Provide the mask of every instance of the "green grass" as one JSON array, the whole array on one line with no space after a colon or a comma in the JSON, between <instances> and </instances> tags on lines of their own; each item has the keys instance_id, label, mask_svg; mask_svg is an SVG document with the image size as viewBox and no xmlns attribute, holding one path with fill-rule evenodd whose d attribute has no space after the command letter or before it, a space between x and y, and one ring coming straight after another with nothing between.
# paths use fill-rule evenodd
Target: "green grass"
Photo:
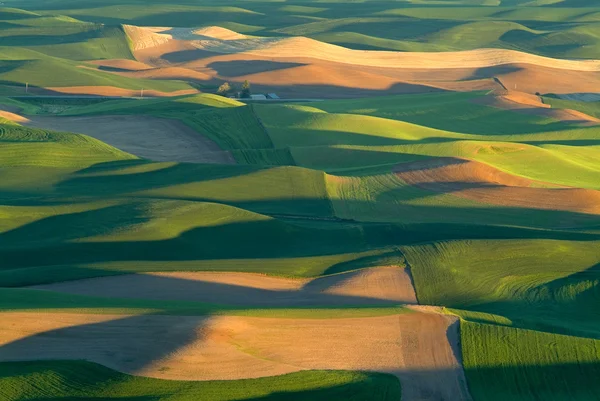
<instances>
[{"instance_id":1,"label":"green grass","mask_svg":"<svg viewBox=\"0 0 600 401\"><path fill-rule=\"evenodd\" d=\"M162 269L169 269L170 262L194 261L299 258L338 255L338 259L345 260L343 254L353 254L358 257L364 252L391 245L383 236L374 243L360 227L344 226L329 228L304 227L221 204L196 202L156 200L138 201L133 200L128 202L109 202L103 205L87 205L88 210L61 214L51 208L46 208L47 216L39 215L45 210L39 207L33 211L38 213L34 221L28 222L29 216L25 216L23 224L4 233L0 252L5 260L3 270L24 269L47 266L82 266L92 264L120 266L127 271L127 262L137 264L143 271L146 261L163 261ZM286 264L279 267L280 274L315 276L323 271L311 271L299 261L285 270ZM242 265L243 271L248 271L269 272L270 263ZM19 208L7 208L4 212L17 218ZM65 226L72 226L68 233L58 229ZM199 263L193 270L204 268L207 263ZM218 263L208 270L218 269ZM31 276L29 281L34 281L36 276Z\"/></svg>"},{"instance_id":2,"label":"green grass","mask_svg":"<svg viewBox=\"0 0 600 401\"><path fill-rule=\"evenodd\" d=\"M39 15L29 19L20 19L7 29L3 29L0 34L0 46L8 46L18 48L27 48L50 56L74 60L86 60L112 58L134 59L125 34L121 26L108 26L80 21L69 17L55 16L43 17Z\"/></svg>"},{"instance_id":3,"label":"green grass","mask_svg":"<svg viewBox=\"0 0 600 401\"><path fill-rule=\"evenodd\" d=\"M95 115L118 114L143 114L173 119L178 119L198 132L215 141L222 149L238 151L233 153L239 163L271 165L293 165L294 162L289 151L275 149L271 139L255 113L253 105L246 105L235 100L209 94L186 96L173 99L159 99L132 101L128 100L116 100L67 110L63 115Z\"/></svg>"},{"instance_id":4,"label":"green grass","mask_svg":"<svg viewBox=\"0 0 600 401\"><path fill-rule=\"evenodd\" d=\"M36 51L23 48L5 47L0 47L3 57L0 61L0 81L5 84L24 87L27 82L33 90L34 86L43 88L50 87L90 86L109 86L126 89L137 90L143 89L170 92L178 90L192 89L188 84L181 81L165 81L124 77L90 68L82 67L80 63L46 55Z\"/></svg>"},{"instance_id":5,"label":"green grass","mask_svg":"<svg viewBox=\"0 0 600 401\"><path fill-rule=\"evenodd\" d=\"M545 400L549 401L586 400L598 400L600 392L598 377L600 373L600 341L596 340L472 322L465 321L461 323L461 337L463 353L463 361L469 389L474 399L478 401L496 401L507 400L524 401Z\"/></svg>"},{"instance_id":6,"label":"green grass","mask_svg":"<svg viewBox=\"0 0 600 401\"><path fill-rule=\"evenodd\" d=\"M249 308L239 304L233 299L229 305L223 305L189 301L108 298L78 295L35 289L0 288L0 293L3 297L0 301L0 310L5 312L30 311L49 313L121 314L128 315L169 315L192 316L211 316L216 315L311 319L324 319L385 316L411 312L401 306L359 306L347 305L342 308L324 306L287 308L283 307L261 308Z\"/></svg>"},{"instance_id":7,"label":"green grass","mask_svg":"<svg viewBox=\"0 0 600 401\"><path fill-rule=\"evenodd\" d=\"M451 193L434 192L408 185L390 171L392 166L384 166L385 170L377 174L356 177L348 176L328 176L328 190L337 217L360 221L383 222L393 222L403 224L411 224L424 223L467 224L522 227L532 227L561 230L575 228L595 227L600 221L597 217L587 214L556 210L538 210L531 208L521 208L497 206L455 196ZM340 157L365 157L360 153L345 152ZM377 159L380 154L374 152L366 156ZM411 160L407 158L406 160L397 159L397 162ZM419 159L413 156L412 160Z\"/></svg>"},{"instance_id":8,"label":"green grass","mask_svg":"<svg viewBox=\"0 0 600 401\"><path fill-rule=\"evenodd\" d=\"M600 190L600 130L478 104L484 92L408 95L295 104L245 104L209 94L164 99L88 101L79 102L0 99L0 103L29 114L54 114L74 116L129 114L178 119L233 153L239 164L222 166L151 162L137 158L85 136L30 129L3 121L0 131L0 310L21 311L193 315L233 315L324 319L405 313L403 307L359 308L248 308L232 300L231 305L77 296L19 287L53 282L132 273L166 271L239 271L294 277L312 277L383 265L410 266L420 303L446 306L461 318L462 354L469 387L475 401L594 400L598 397L600 266L600 217L566 210L547 210L494 206L410 186L391 172L397 163L444 157L470 158L514 175L570 187ZM26 82L35 87L96 85L170 92L192 87L185 82L130 79L85 66L83 60L132 57L121 24L197 27L216 25L259 36L303 35L353 48L408 51L446 51L490 47L515 49L548 56L571 58L598 58L600 13L590 1L469 0L388 2L294 1L284 3L219 1L162 3L142 1L5 0L5 4L34 10L0 9L0 84L7 95L18 95ZM398 400L400 390L397 378L373 373L325 371L228 382L179 382L133 377L82 361L0 363L0 400L40 400L286 400ZM572 108L599 117L597 104L545 98L554 108Z\"/></svg>"},{"instance_id":9,"label":"green grass","mask_svg":"<svg viewBox=\"0 0 600 401\"><path fill-rule=\"evenodd\" d=\"M272 149L273 145L269 136L256 117L253 111L253 106L247 106L238 102L213 95L203 95L184 97L173 101L160 99L147 101L147 100L135 102L127 101L115 101L68 111L67 115L123 114L143 114L180 120L195 130L213 140L224 150L261 150ZM258 157L255 164L264 164L262 157ZM240 157L238 162L245 162L244 158Z\"/></svg>"},{"instance_id":10,"label":"green grass","mask_svg":"<svg viewBox=\"0 0 600 401\"><path fill-rule=\"evenodd\" d=\"M385 252L393 242L385 236L389 229L384 226L367 230L352 224L304 226L268 216L302 216L326 219L334 218L322 172L293 167L266 168L247 166L225 166L154 163L138 160L105 144L81 135L55 133L6 125L3 132L4 152L0 160L3 164L0 194L3 201L0 223L3 239L1 249L5 258L0 281L10 286L138 271L161 270L222 270L251 271L285 275L313 276L321 274L332 266L369 255Z\"/></svg>"},{"instance_id":11,"label":"green grass","mask_svg":"<svg viewBox=\"0 0 600 401\"><path fill-rule=\"evenodd\" d=\"M388 165L415 160L426 157L463 157L478 160L510 173L536 180L571 186L598 189L598 165L590 161L598 157L599 131L595 128L584 128L550 119L503 110L477 104L472 102L484 93L463 93L408 95L363 99L326 101L309 105L256 105L255 109L276 148L289 149L297 165L344 175L344 170Z\"/></svg>"},{"instance_id":12,"label":"green grass","mask_svg":"<svg viewBox=\"0 0 600 401\"><path fill-rule=\"evenodd\" d=\"M442 305L455 308L489 313L504 316L523 327L600 337L597 311L595 307L598 297L598 281L597 272L600 261L599 242L523 239L519 240L473 241L453 241L402 247L402 251L411 267L419 301L425 304Z\"/></svg>"},{"instance_id":13,"label":"green grass","mask_svg":"<svg viewBox=\"0 0 600 401\"><path fill-rule=\"evenodd\" d=\"M388 96L374 99L354 99L319 102L317 108L330 113L347 113L385 118L386 119L404 121L441 130L471 134L488 135L496 137L503 135L530 134L537 132L548 132L567 129L568 125L543 117L512 112L475 103L484 94L483 92L457 93L442 93Z\"/></svg>"},{"instance_id":14,"label":"green grass","mask_svg":"<svg viewBox=\"0 0 600 401\"><path fill-rule=\"evenodd\" d=\"M140 114L147 114L154 115L158 114L167 116L173 112L185 115L195 111L234 108L244 106L244 104L235 100L211 94L199 94L194 95L166 98L138 99L119 99L106 101L99 104L83 104L65 111L60 114L67 116L90 115Z\"/></svg>"},{"instance_id":15,"label":"green grass","mask_svg":"<svg viewBox=\"0 0 600 401\"><path fill-rule=\"evenodd\" d=\"M114 1L78 3L68 0L61 0L41 3L37 0L24 2L7 1L8 5L35 10L39 15L50 16L60 14L95 23L115 24L124 23L146 26L178 26L183 27L216 25L261 36L286 35L303 35L359 49L377 49L411 51L434 51L463 50L478 47L493 47L517 49L555 57L580 58L596 58L600 41L596 26L600 19L600 14L589 0L574 0L557 2L552 0L521 1L457 0L434 4L421 0L401 2L354 2L351 7L340 1L324 4L318 1L299 1L275 7L268 1L247 2L242 5L232 0L218 2L212 1L197 6L183 1L167 4L148 4L135 0L130 0L125 3ZM31 20L34 16L7 12L4 17L9 23L25 17Z\"/></svg>"},{"instance_id":16,"label":"green grass","mask_svg":"<svg viewBox=\"0 0 600 401\"><path fill-rule=\"evenodd\" d=\"M98 163L119 160L127 160L136 159L136 157L121 151L95 139L82 135L66 134L22 127L11 124L0 124L0 163L3 167L28 166L69 167L86 167Z\"/></svg>"},{"instance_id":17,"label":"green grass","mask_svg":"<svg viewBox=\"0 0 600 401\"><path fill-rule=\"evenodd\" d=\"M308 371L279 376L256 379L229 381L202 381L190 382L154 379L126 375L93 363L81 361L47 361L45 362L24 362L0 363L0 398L7 401L43 400L66 400L117 399L131 401L156 401L160 400L181 401L204 400L211 401L256 400L323 400L340 399L357 401L367 399L377 401L399 400L400 394L400 386L397 377L379 373L332 371Z\"/></svg>"},{"instance_id":18,"label":"green grass","mask_svg":"<svg viewBox=\"0 0 600 401\"><path fill-rule=\"evenodd\" d=\"M600 118L600 102L588 102L569 100L565 100L547 96L549 97L544 97L544 102L551 105L553 108L566 109L572 109L577 110L594 117Z\"/></svg>"}]
</instances>

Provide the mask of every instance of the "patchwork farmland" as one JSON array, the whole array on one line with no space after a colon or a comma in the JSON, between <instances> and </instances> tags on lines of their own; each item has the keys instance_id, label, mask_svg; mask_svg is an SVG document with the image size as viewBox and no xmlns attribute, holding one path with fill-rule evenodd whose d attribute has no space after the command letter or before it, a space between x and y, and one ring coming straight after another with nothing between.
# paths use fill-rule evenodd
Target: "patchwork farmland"
<instances>
[{"instance_id":1,"label":"patchwork farmland","mask_svg":"<svg viewBox=\"0 0 600 401\"><path fill-rule=\"evenodd\" d=\"M317 1L143 0L4 0L0 5L0 321L0 401L80 400L175 401L301 400L354 401L581 401L600 400L600 7L590 0Z\"/></svg>"}]
</instances>

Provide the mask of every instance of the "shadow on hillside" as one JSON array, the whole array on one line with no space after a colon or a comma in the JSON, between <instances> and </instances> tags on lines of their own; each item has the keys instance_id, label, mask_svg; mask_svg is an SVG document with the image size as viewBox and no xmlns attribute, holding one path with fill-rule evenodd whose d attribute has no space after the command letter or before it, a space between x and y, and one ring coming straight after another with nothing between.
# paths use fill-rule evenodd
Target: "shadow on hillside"
<instances>
[{"instance_id":1,"label":"shadow on hillside","mask_svg":"<svg viewBox=\"0 0 600 401\"><path fill-rule=\"evenodd\" d=\"M550 363L545 360L540 360L538 365L523 363L519 365L507 364L503 366L485 367L464 367L471 394L474 400L482 399L493 401L500 401L526 399L547 400L597 400L600 389L600 383L597 379L600 375L600 364L594 355L588 354L596 361L590 362L585 361L588 355L583 352L581 362ZM543 356L551 354L542 352ZM507 339L499 339L503 342Z\"/></svg>"},{"instance_id":2,"label":"shadow on hillside","mask_svg":"<svg viewBox=\"0 0 600 401\"><path fill-rule=\"evenodd\" d=\"M0 347L0 361L37 360L85 360L97 363L119 371L144 375L148 371L160 377L162 371L168 378L183 374L187 378L196 370L201 371L203 366L191 358L199 358L202 354L197 351L182 357L184 346L205 344L205 352L224 350L223 340L228 343L236 339L234 334L231 340L216 327L210 324L210 317L196 316L173 316L143 315L113 318L103 321L49 330L14 341ZM398 315L411 320L402 322L403 346L392 349L399 354L396 362L393 357L377 366L377 361L372 362L373 370L394 375L402 382L402 395L408 399L423 399L439 401L450 399L458 401L469 399L461 366L436 369L414 368L421 365L417 351L419 347L419 330L414 330L412 324L419 319L414 314ZM378 341L375 337L366 341L372 344L364 344L358 337L348 339L343 336L329 338L332 350L340 350L344 356L348 347L369 347ZM298 360L298 352L290 338L289 344L281 343L277 359L285 363L287 354L291 353L293 359ZM425 364L444 365L444 361L436 361L435 356L427 355ZM42 324L51 324L52 313L39 318ZM306 360L310 366L314 357L308 355L299 358ZM441 336L458 331L455 325ZM223 363L244 363L243 359L239 361L235 359ZM101 315L87 315L83 318L102 318ZM361 324L368 323L368 317L365 321L356 322L358 330ZM340 355L331 367L339 366ZM319 346L312 347L306 353L313 353ZM315 325L315 320L310 320L307 327ZM215 364L214 355L207 360ZM441 347L440 351L446 358L445 349ZM73 315L75 322L80 315ZM428 337L424 343L434 340ZM350 360L350 365L357 363ZM448 341L456 341L454 337ZM242 353L248 352L241 348ZM301 320L296 323L302 325Z\"/></svg>"},{"instance_id":3,"label":"shadow on hillside","mask_svg":"<svg viewBox=\"0 0 600 401\"><path fill-rule=\"evenodd\" d=\"M188 271L193 261L215 261L216 270L261 271L254 262L248 267L244 267L242 261L268 260L271 266L278 259L283 260L279 274L299 274L311 266L301 265L310 262L299 259L296 267L291 270L289 258L338 256L378 250L383 252L383 260L390 258L389 249L397 246L457 239L553 239L591 241L600 239L600 234L582 232L512 227L505 226L507 208L491 209L501 222L496 225L439 223L419 224L359 223L317 221L310 224L272 220L234 223L190 229L173 238L158 240L120 240L109 237L102 242L83 242L76 237L84 238L98 232L99 228L110 235L124 229L132 229L131 222L141 223L149 218L128 206L113 217L111 211L87 212L68 216L68 227L58 215L32 223L0 235L0 258L3 262L2 277L3 285L33 284L56 281L52 276L73 278L119 274L132 268L130 263L135 262L135 269L156 270L162 261L168 271L170 263L186 262ZM375 260L367 259L345 264L323 266L323 271L336 272L374 264ZM540 213L522 209L510 210L512 216L535 214L543 221L557 217L553 212ZM423 207L405 208L405 213L428 215L440 213L439 208ZM485 217L485 211L475 214L476 209L462 208L461 214L477 220ZM102 264L122 263L124 268L102 271ZM589 224L590 215L580 215L580 221ZM101 224L103 218L113 219L112 226ZM574 214L564 213L571 221ZM97 265L98 270L86 268ZM318 267L312 274L321 273ZM143 268L146 261L150 267ZM69 234L72 229L78 234ZM124 224L118 219L126 219Z\"/></svg>"},{"instance_id":4,"label":"shadow on hillside","mask_svg":"<svg viewBox=\"0 0 600 401\"><path fill-rule=\"evenodd\" d=\"M113 98L118 99L125 98L122 96L109 96L90 94L65 93L49 89L45 87L29 84L26 91L26 86L24 83L12 81L0 80L0 96L18 97L41 96L54 96L64 98Z\"/></svg>"},{"instance_id":5,"label":"shadow on hillside","mask_svg":"<svg viewBox=\"0 0 600 401\"><path fill-rule=\"evenodd\" d=\"M388 374L374 373L364 373L358 378L353 375L345 377L350 381L335 385L336 372L301 372L282 376L259 379L250 379L243 382L220 381L206 382L170 382L150 381L155 385L145 389L148 395L142 396L135 395L140 389L134 385L146 380L128 377L104 366L86 361L34 361L24 362L0 363L0 380L25 380L30 375L41 378L54 374L62 378L63 389L38 386L45 396L38 398L30 398L29 401L49 401L49 396L54 400L85 401L100 400L101 389L113 389L113 396L120 401L157 401L164 398L163 390L170 387L169 398L183 398L197 400L213 400L209 394L224 394L223 400L232 401L238 399L249 400L253 397L249 394L267 394L258 398L272 401L303 400L333 400L362 401L366 398L370 398L375 394L380 394L379 401L397 401L400 397L400 387L398 379ZM304 380L310 390L304 390L302 386L298 386ZM85 393L86 397L76 396Z\"/></svg>"},{"instance_id":6,"label":"shadow on hillside","mask_svg":"<svg viewBox=\"0 0 600 401\"><path fill-rule=\"evenodd\" d=\"M135 373L172 354L182 347L194 341L201 341L203 337L202 326L209 317L141 315L114 318L96 323L82 324L45 331L9 343L0 347L0 361L39 360L86 360L95 362L120 371ZM46 324L51 325L52 315L48 314ZM99 317L103 315L90 315Z\"/></svg>"},{"instance_id":7,"label":"shadow on hillside","mask_svg":"<svg viewBox=\"0 0 600 401\"><path fill-rule=\"evenodd\" d=\"M312 85L308 84L280 85L274 83L270 85L253 83L252 86L254 92L261 93L275 93L283 98L296 99L294 98L307 99L335 99L354 98L371 97L396 94L420 94L427 93L448 92L448 90L437 87L433 84L421 83L396 83L385 89L373 89L331 85Z\"/></svg>"},{"instance_id":8,"label":"shadow on hillside","mask_svg":"<svg viewBox=\"0 0 600 401\"><path fill-rule=\"evenodd\" d=\"M216 71L220 76L227 77L235 77L278 70L282 70L302 66L307 64L291 62L280 62L265 60L234 60L230 61L220 61L212 62L206 66Z\"/></svg>"},{"instance_id":9,"label":"shadow on hillside","mask_svg":"<svg viewBox=\"0 0 600 401\"><path fill-rule=\"evenodd\" d=\"M338 307L391 306L401 304L412 304L411 294L393 294L397 299L386 298L395 288L395 274L387 271L371 271L356 270L338 274L319 277L308 281L293 283L286 279L256 275L238 275L230 282L226 282L232 276L225 273L220 276L221 282L204 279L201 272L193 279L153 275L133 274L91 279L82 281L70 281L31 287L35 289L49 290L64 293L116 299L136 299L199 302L233 306L243 308L250 307L270 307L274 308L295 307ZM373 287L371 282L376 277L383 281L380 287ZM378 290L388 293L385 297L378 296ZM344 291L352 295L339 294L335 292Z\"/></svg>"},{"instance_id":10,"label":"shadow on hillside","mask_svg":"<svg viewBox=\"0 0 600 401\"><path fill-rule=\"evenodd\" d=\"M544 140L526 141L521 141L521 143L538 146L541 145L551 144L555 145L576 146L596 146L600 145L600 139L585 139L559 140L548 139ZM597 127L577 127L578 130L592 130L597 129Z\"/></svg>"},{"instance_id":11,"label":"shadow on hillside","mask_svg":"<svg viewBox=\"0 0 600 401\"><path fill-rule=\"evenodd\" d=\"M497 66L482 67L477 69L472 75L467 77L467 79L482 79L486 78L495 77L498 75L502 75L520 72L525 70L525 67L520 67L516 65L501 65Z\"/></svg>"},{"instance_id":12,"label":"shadow on hillside","mask_svg":"<svg viewBox=\"0 0 600 401\"><path fill-rule=\"evenodd\" d=\"M103 34L101 30L97 29L93 29L87 31L64 35L57 35L58 29L51 34L41 35L13 35L0 38L0 46L22 47L27 46L54 45L63 44L69 44L85 42L92 39L102 38Z\"/></svg>"},{"instance_id":13,"label":"shadow on hillside","mask_svg":"<svg viewBox=\"0 0 600 401\"><path fill-rule=\"evenodd\" d=\"M168 53L161 56L161 58L170 63L175 64L191 62L201 60L206 58L218 56L223 54L201 49L195 48L194 49L182 50Z\"/></svg>"},{"instance_id":14,"label":"shadow on hillside","mask_svg":"<svg viewBox=\"0 0 600 401\"><path fill-rule=\"evenodd\" d=\"M503 300L470 306L469 309L484 312L501 315L511 320L517 327L560 334L581 336L600 339L600 311L596 306L600 301L600 262L588 268L551 281L536 287L528 288L526 296L517 299Z\"/></svg>"}]
</instances>

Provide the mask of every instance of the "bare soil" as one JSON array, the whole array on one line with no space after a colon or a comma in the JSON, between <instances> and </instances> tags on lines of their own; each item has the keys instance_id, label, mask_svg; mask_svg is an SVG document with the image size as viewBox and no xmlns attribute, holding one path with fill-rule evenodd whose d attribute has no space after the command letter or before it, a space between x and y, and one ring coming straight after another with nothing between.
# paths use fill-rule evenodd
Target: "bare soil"
<instances>
[{"instance_id":1,"label":"bare soil","mask_svg":"<svg viewBox=\"0 0 600 401\"><path fill-rule=\"evenodd\" d=\"M219 27L209 27L187 35L178 35L176 29L156 28L139 35L141 43L135 53L136 59L159 68L175 66L207 74L210 79L240 83L248 79L257 91L276 92L285 97L309 97L330 98L371 96L383 93L419 93L448 90L455 91L491 90L500 88L499 79L507 88L529 93L564 93L600 91L600 60L568 60L554 59L511 50L485 49L456 52L404 52L353 50L302 37L282 38L245 37ZM160 31L159 35L170 36L170 40L159 40L154 37ZM257 69L257 64L262 62L264 66Z\"/></svg>"},{"instance_id":2,"label":"bare soil","mask_svg":"<svg viewBox=\"0 0 600 401\"><path fill-rule=\"evenodd\" d=\"M455 158L439 158L435 159L401 164L393 168L398 177L409 184L432 191L452 194L461 197L485 203L504 206L551 210L561 210L595 214L600 214L600 191L585 189L558 187L551 184L533 181L504 172L483 163L465 159Z\"/></svg>"},{"instance_id":3,"label":"bare soil","mask_svg":"<svg viewBox=\"0 0 600 401\"><path fill-rule=\"evenodd\" d=\"M233 40L246 39L247 36L228 29L216 26L212 26L203 28L194 31L194 34L203 36L213 38L224 40Z\"/></svg>"},{"instance_id":4,"label":"bare soil","mask_svg":"<svg viewBox=\"0 0 600 401\"><path fill-rule=\"evenodd\" d=\"M268 376L309 369L343 369L387 372L397 375L401 381L404 401L469 400L460 360L451 343L457 341L456 318L438 314L415 312L383 317L331 319L292 319L225 316L213 317L161 316L124 316L58 313L0 312L0 361L59 359L82 359L96 362L127 373L158 378L185 380L227 380Z\"/></svg>"},{"instance_id":5,"label":"bare soil","mask_svg":"<svg viewBox=\"0 0 600 401\"><path fill-rule=\"evenodd\" d=\"M0 118L4 119L21 124L28 123L29 119L11 111L5 110L2 109L6 106L0 105Z\"/></svg>"},{"instance_id":6,"label":"bare soil","mask_svg":"<svg viewBox=\"0 0 600 401\"><path fill-rule=\"evenodd\" d=\"M291 279L248 273L200 272L149 273L141 274L113 276L41 285L34 288L77 294L123 298L137 298L161 300L179 300L248 306L321 306L403 304L416 304L417 300L409 272L405 268L389 266L365 269L312 279Z\"/></svg>"},{"instance_id":7,"label":"bare soil","mask_svg":"<svg viewBox=\"0 0 600 401\"><path fill-rule=\"evenodd\" d=\"M472 100L476 103L507 110L550 118L559 121L573 123L586 126L592 126L600 124L600 119L575 110L567 109L553 109L550 105L543 103L542 99L538 96L516 91L508 91L502 95L478 97Z\"/></svg>"},{"instance_id":8,"label":"bare soil","mask_svg":"<svg viewBox=\"0 0 600 401\"><path fill-rule=\"evenodd\" d=\"M28 126L59 131L85 134L98 139L122 150L143 158L158 161L170 161L200 163L234 164L235 160L229 152L221 150L215 142L203 136L181 122L174 120L156 118L148 116L133 116L117 115L119 116L67 117L43 116L32 116L23 124Z\"/></svg>"},{"instance_id":9,"label":"bare soil","mask_svg":"<svg viewBox=\"0 0 600 401\"><path fill-rule=\"evenodd\" d=\"M179 67L165 67L161 68L154 68L137 71L126 71L114 72L119 75L133 78L144 79L180 80L189 81L209 81L213 78L207 74L202 72Z\"/></svg>"},{"instance_id":10,"label":"bare soil","mask_svg":"<svg viewBox=\"0 0 600 401\"><path fill-rule=\"evenodd\" d=\"M153 68L150 66L145 64L138 61L125 59L108 59L104 60L90 60L85 63L96 65L105 69L112 70L134 71L138 71Z\"/></svg>"}]
</instances>

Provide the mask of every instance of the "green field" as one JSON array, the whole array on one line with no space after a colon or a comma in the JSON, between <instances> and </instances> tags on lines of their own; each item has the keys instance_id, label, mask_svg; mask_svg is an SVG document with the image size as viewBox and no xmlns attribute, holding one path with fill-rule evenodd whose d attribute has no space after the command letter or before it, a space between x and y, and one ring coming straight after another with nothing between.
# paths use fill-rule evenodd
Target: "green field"
<instances>
[{"instance_id":1,"label":"green field","mask_svg":"<svg viewBox=\"0 0 600 401\"><path fill-rule=\"evenodd\" d=\"M91 399L112 399L135 400L166 399L177 401L182 401L203 399L213 401L244 400L303 400L309 398L315 400L328 400L333 399L356 400L370 399L379 401L398 400L400 392L397 380L393 377L385 374L326 371L310 371L260 379L231 381L185 382L144 378L122 374L99 365L80 361L54 361L50 362L0 363L0 396L7 401L15 401L27 399L51 400L66 399L78 400Z\"/></svg>"},{"instance_id":2,"label":"green field","mask_svg":"<svg viewBox=\"0 0 600 401\"><path fill-rule=\"evenodd\" d=\"M268 1L254 1L241 4L235 1L207 1L199 5L182 0L166 4L129 0L125 3L115 0L83 3L65 0L44 1L34 0L6 0L5 5L30 10L42 16L66 15L80 20L114 25L120 23L153 26L177 26L181 27L217 25L240 32L263 36L286 35L300 35L359 49L414 51L437 51L460 50L487 47L516 49L539 54L572 58L594 58L600 49L600 36L598 32L600 14L592 1L588 0L508 0L454 0L434 3L416 0L401 2L374 1L354 2L350 8L344 2L290 1L275 5Z\"/></svg>"},{"instance_id":3,"label":"green field","mask_svg":"<svg viewBox=\"0 0 600 401\"><path fill-rule=\"evenodd\" d=\"M599 373L600 343L596 340L507 327L469 322L461 322L464 364L471 393L475 399L488 401L512 399L519 400L537 400L541 399L554 401L579 400L597 400L599 388L597 378Z\"/></svg>"},{"instance_id":4,"label":"green field","mask_svg":"<svg viewBox=\"0 0 600 401\"><path fill-rule=\"evenodd\" d=\"M485 101L496 93L447 91L335 100L244 102L207 93L160 98L44 97L49 88L96 86L163 92L213 90L213 82L201 84L185 79L142 79L108 72L89 61L118 59L134 62L131 44L121 24L194 28L217 26L256 36L303 36L356 49L408 51L450 51L499 47L566 59L599 59L600 50L600 8L590 0L319 1L147 0L4 0L0 9L0 187L0 313L17 313L182 317L236 317L305 319L317 322L412 313L397 303L251 307L233 297L227 304L67 294L28 286L123 275L169 272L240 272L292 278L317 278L371 267L394 266L408 268L419 304L437 306L460 319L460 340L454 352L462 364L472 401L600 401L600 206L594 203L600 192L600 126L592 123L600 114L600 103L579 94L545 95L540 99L554 111L575 110L591 116L587 124L539 113L488 106ZM227 381L182 381L133 376L82 360L3 361L14 339L0 345L0 401L356 400L397 401L402 394L399 376L356 370L308 370L279 376ZM86 119L130 116L176 120L231 154L237 164L199 164L147 160L84 134L33 128L10 120L12 112L31 119ZM421 369L407 374L436 376L443 373ZM51 338L61 331L50 330L34 335ZM458 167L468 159L470 168L452 170L451 159ZM412 344L409 335L398 344Z\"/></svg>"}]
</instances>

